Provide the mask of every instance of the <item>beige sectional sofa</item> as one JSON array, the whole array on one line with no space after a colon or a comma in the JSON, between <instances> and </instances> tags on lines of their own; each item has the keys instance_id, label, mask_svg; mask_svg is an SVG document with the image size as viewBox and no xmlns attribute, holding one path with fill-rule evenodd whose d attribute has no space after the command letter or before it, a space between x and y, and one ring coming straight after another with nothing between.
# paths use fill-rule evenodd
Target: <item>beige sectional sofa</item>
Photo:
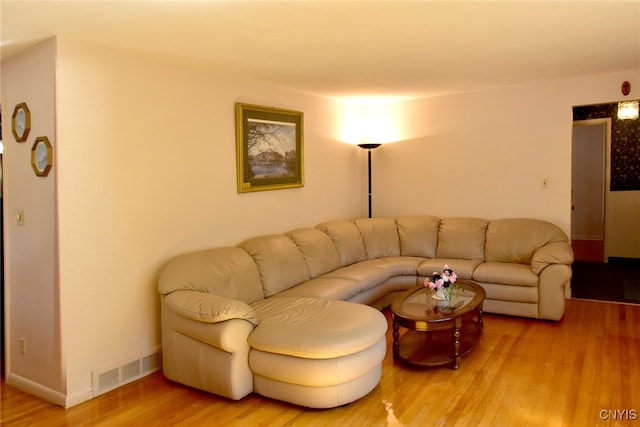
<instances>
[{"instance_id":1,"label":"beige sectional sofa","mask_svg":"<svg viewBox=\"0 0 640 427\"><path fill-rule=\"evenodd\" d=\"M539 319L560 320L564 312L565 287L571 279L573 255L568 237L557 226L541 220L519 219L440 218L432 216L406 216L402 217L330 221L314 227L294 230L283 234L254 237L234 247L217 248L179 256L168 263L161 272L159 282L162 316L163 370L168 379L233 399L239 399L252 392L307 407L326 408L349 403L369 393L379 383L382 361L386 352L386 320L379 309L388 306L399 292L411 287L447 264L462 278L476 281L487 290L484 311Z\"/></svg>"}]
</instances>

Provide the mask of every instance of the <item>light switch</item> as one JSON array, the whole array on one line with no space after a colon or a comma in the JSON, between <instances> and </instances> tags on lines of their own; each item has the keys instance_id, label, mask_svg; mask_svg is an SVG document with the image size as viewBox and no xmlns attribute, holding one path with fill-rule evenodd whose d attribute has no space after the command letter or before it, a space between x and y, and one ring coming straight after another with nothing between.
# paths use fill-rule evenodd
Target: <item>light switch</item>
<instances>
[{"instance_id":1,"label":"light switch","mask_svg":"<svg viewBox=\"0 0 640 427\"><path fill-rule=\"evenodd\" d=\"M17 212L16 216L16 220L18 225L25 225L25 216L24 211L21 211L21 210Z\"/></svg>"},{"instance_id":2,"label":"light switch","mask_svg":"<svg viewBox=\"0 0 640 427\"><path fill-rule=\"evenodd\" d=\"M541 188L544 189L549 189L549 180L547 178L543 178L541 184Z\"/></svg>"}]
</instances>

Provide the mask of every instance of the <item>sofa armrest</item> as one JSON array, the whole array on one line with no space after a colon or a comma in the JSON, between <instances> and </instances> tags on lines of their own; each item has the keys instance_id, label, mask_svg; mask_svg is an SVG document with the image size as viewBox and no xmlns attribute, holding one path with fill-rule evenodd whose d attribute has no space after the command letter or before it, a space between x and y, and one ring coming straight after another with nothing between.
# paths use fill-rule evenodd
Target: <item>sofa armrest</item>
<instances>
[{"instance_id":1,"label":"sofa armrest","mask_svg":"<svg viewBox=\"0 0 640 427\"><path fill-rule=\"evenodd\" d=\"M258 319L256 314L252 307L242 301L234 299L196 291L176 291L164 296L164 301L167 307L174 312L189 319L205 323L214 323L221 322L232 319L243 319L248 321L254 325L258 325Z\"/></svg>"},{"instance_id":2,"label":"sofa armrest","mask_svg":"<svg viewBox=\"0 0 640 427\"><path fill-rule=\"evenodd\" d=\"M567 242L552 242L540 248L533 254L531 262L531 268L534 273L539 275L544 268L551 264L565 264L570 265L573 261L573 251L571 245Z\"/></svg>"}]
</instances>

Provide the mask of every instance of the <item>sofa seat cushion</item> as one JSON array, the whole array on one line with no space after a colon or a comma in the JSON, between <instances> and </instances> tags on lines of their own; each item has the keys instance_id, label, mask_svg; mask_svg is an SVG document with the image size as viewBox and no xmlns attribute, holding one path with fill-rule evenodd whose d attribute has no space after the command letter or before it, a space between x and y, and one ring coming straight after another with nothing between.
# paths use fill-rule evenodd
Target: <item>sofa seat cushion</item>
<instances>
[{"instance_id":1,"label":"sofa seat cushion","mask_svg":"<svg viewBox=\"0 0 640 427\"><path fill-rule=\"evenodd\" d=\"M459 279L471 279L474 271L477 266L481 264L481 260L471 260L448 258L434 258L425 260L419 266L417 271L419 276L424 277L430 276L435 272L442 273L444 266L447 265L456 272Z\"/></svg>"},{"instance_id":2,"label":"sofa seat cushion","mask_svg":"<svg viewBox=\"0 0 640 427\"><path fill-rule=\"evenodd\" d=\"M381 259L384 263L388 264L388 270L391 276L407 276L405 275L415 276L417 272L418 268L426 259L422 257L404 256L398 256L396 257L388 257Z\"/></svg>"},{"instance_id":3,"label":"sofa seat cushion","mask_svg":"<svg viewBox=\"0 0 640 427\"><path fill-rule=\"evenodd\" d=\"M538 275L534 274L529 265L497 262L486 262L478 266L473 273L473 279L480 282L509 285L538 287Z\"/></svg>"},{"instance_id":4,"label":"sofa seat cushion","mask_svg":"<svg viewBox=\"0 0 640 427\"><path fill-rule=\"evenodd\" d=\"M537 287L509 285L490 283L477 282L485 289L486 295L485 301L498 301L502 303L509 302L536 304L539 302L539 293Z\"/></svg>"},{"instance_id":5,"label":"sofa seat cushion","mask_svg":"<svg viewBox=\"0 0 640 427\"><path fill-rule=\"evenodd\" d=\"M411 278L410 284L415 284L415 277L418 266L425 259L416 257L390 257L366 261L342 268L335 271L307 281L273 296L302 297L333 299L347 301L358 295L363 293L370 289L379 287L393 277L404 276ZM375 268L363 268L363 264Z\"/></svg>"},{"instance_id":6,"label":"sofa seat cushion","mask_svg":"<svg viewBox=\"0 0 640 427\"><path fill-rule=\"evenodd\" d=\"M354 280L362 283L362 289L367 289L383 282L390 277L400 275L415 275L417 268L423 260L419 258L411 258L391 257L364 261L334 270L334 271L323 275L323 277L332 278L341 278Z\"/></svg>"},{"instance_id":7,"label":"sofa seat cushion","mask_svg":"<svg viewBox=\"0 0 640 427\"><path fill-rule=\"evenodd\" d=\"M329 277L321 276L302 283L296 286L273 296L274 297L298 297L326 299L339 300L346 301L359 293L361 288L360 284L355 281L350 279Z\"/></svg>"},{"instance_id":8,"label":"sofa seat cushion","mask_svg":"<svg viewBox=\"0 0 640 427\"><path fill-rule=\"evenodd\" d=\"M257 302L252 306L261 321L248 337L250 348L264 352L311 359L327 359L345 356L360 352L374 345L386 334L387 322L383 314L378 310L369 306L341 301L310 298L274 297Z\"/></svg>"},{"instance_id":9,"label":"sofa seat cushion","mask_svg":"<svg viewBox=\"0 0 640 427\"><path fill-rule=\"evenodd\" d=\"M415 276L418 266L425 260L415 257L390 257L364 261L344 267L338 269L322 276L323 278L348 280L354 283L358 287L357 291L361 292L377 286L387 280L391 277L408 275Z\"/></svg>"}]
</instances>

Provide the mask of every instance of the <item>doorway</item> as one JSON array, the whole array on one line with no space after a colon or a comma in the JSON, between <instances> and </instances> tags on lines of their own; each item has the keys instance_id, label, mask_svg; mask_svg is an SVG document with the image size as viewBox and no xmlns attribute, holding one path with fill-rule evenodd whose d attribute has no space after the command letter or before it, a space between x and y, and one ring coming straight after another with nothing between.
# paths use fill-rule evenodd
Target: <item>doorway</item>
<instances>
[{"instance_id":1,"label":"doorway","mask_svg":"<svg viewBox=\"0 0 640 427\"><path fill-rule=\"evenodd\" d=\"M574 121L572 139L572 189L571 212L571 238L575 260L582 261L607 262L607 197L609 185L610 160L611 118Z\"/></svg>"}]
</instances>

